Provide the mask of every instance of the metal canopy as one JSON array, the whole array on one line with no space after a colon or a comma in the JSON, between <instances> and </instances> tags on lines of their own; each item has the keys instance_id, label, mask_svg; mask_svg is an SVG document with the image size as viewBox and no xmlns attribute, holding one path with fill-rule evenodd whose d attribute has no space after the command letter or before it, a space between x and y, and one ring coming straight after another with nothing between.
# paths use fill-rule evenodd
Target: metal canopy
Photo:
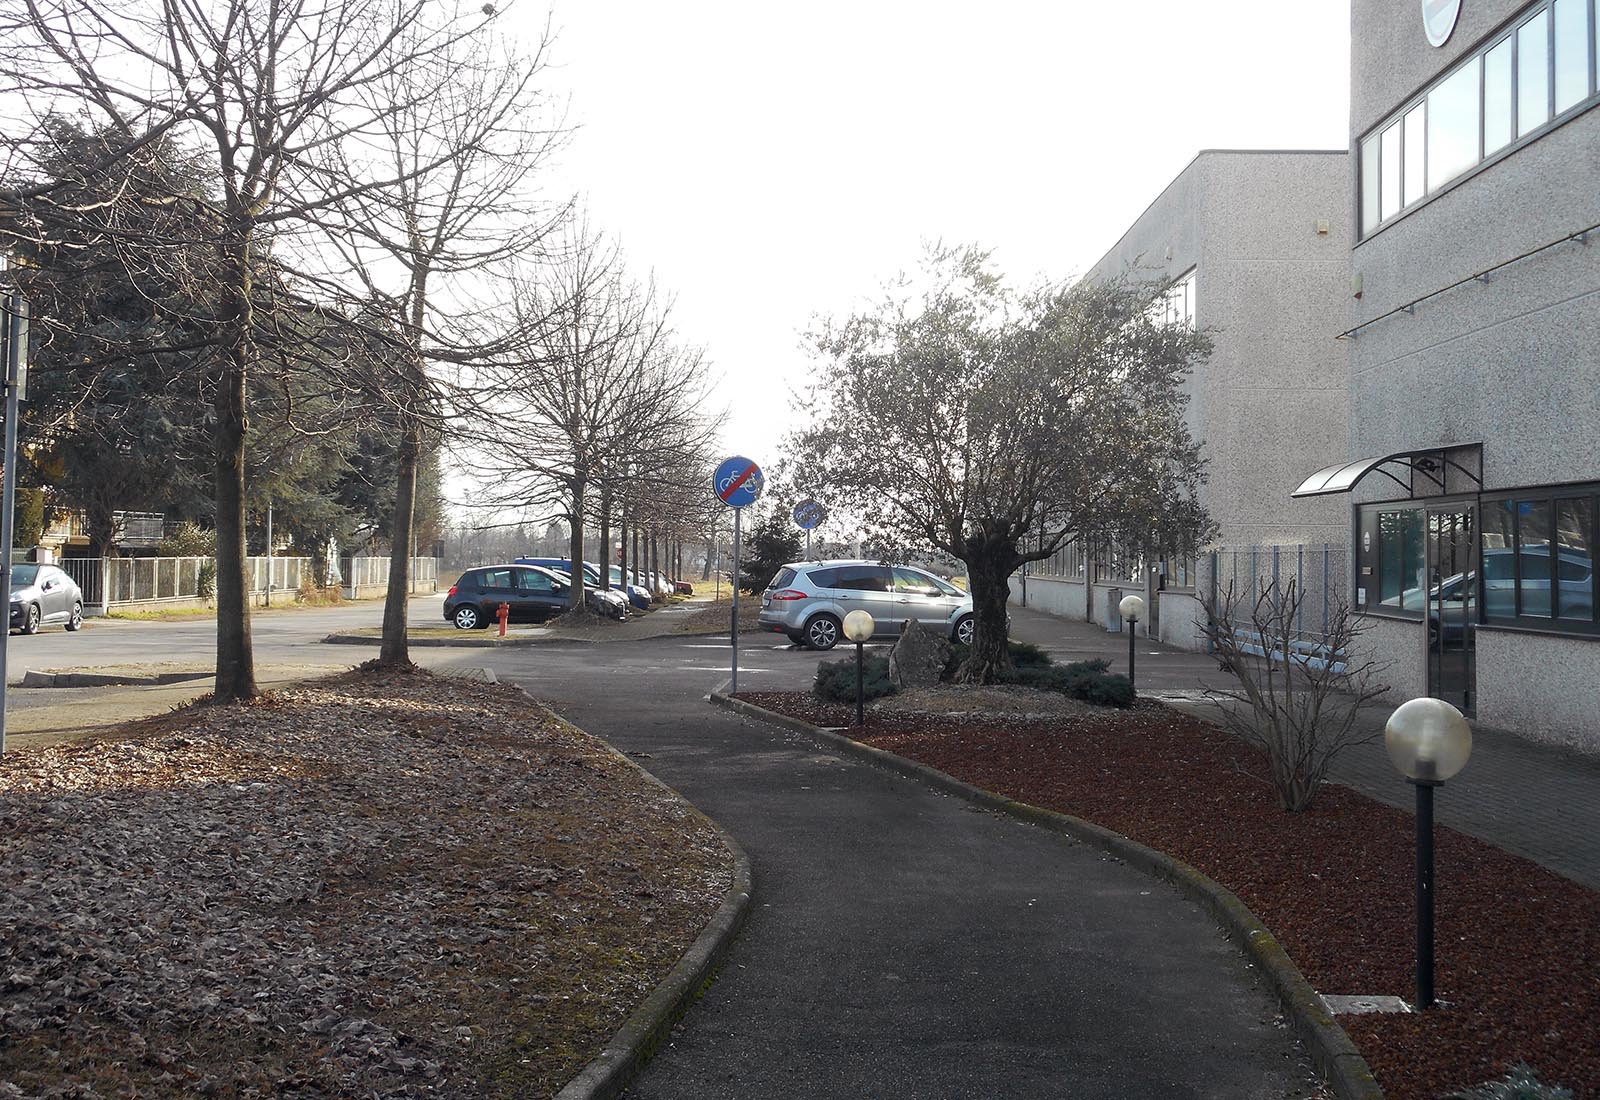
<instances>
[{"instance_id":1,"label":"metal canopy","mask_svg":"<svg viewBox=\"0 0 1600 1100\"><path fill-rule=\"evenodd\" d=\"M1309 476L1290 494L1293 499L1350 492L1367 476L1375 472L1392 480L1409 494L1413 491L1412 484L1387 467L1401 467L1409 473L1421 472L1443 489L1442 467L1448 466L1462 473L1481 489L1481 479L1477 474L1445 456L1441 449L1408 451L1329 466Z\"/></svg>"}]
</instances>

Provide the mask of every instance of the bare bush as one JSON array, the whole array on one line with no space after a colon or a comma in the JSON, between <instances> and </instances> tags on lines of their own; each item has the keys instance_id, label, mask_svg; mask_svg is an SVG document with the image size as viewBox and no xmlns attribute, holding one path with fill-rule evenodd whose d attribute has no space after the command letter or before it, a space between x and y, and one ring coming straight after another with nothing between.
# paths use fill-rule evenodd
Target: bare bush
<instances>
[{"instance_id":1,"label":"bare bush","mask_svg":"<svg viewBox=\"0 0 1600 1100\"><path fill-rule=\"evenodd\" d=\"M1305 592L1293 580L1283 584L1260 584L1253 592L1240 592L1232 584L1221 598L1203 601L1205 616L1203 630L1225 669L1234 675L1238 688L1207 690L1207 696L1217 703L1225 727L1265 754L1268 782L1282 810L1295 813L1309 808L1336 758L1347 749L1375 740L1382 731L1363 731L1358 725L1360 706L1389 690L1377 680L1383 669L1358 655L1355 645L1362 627L1343 599L1329 610L1326 632L1311 641L1295 629Z\"/></svg>"}]
</instances>

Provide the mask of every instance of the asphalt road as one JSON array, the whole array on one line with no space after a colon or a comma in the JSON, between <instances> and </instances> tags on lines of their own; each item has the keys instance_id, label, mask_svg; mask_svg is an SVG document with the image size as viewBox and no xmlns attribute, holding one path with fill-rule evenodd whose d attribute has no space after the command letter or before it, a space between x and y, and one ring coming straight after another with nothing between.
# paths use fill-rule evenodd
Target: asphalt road
<instances>
[{"instance_id":1,"label":"asphalt road","mask_svg":"<svg viewBox=\"0 0 1600 1100\"><path fill-rule=\"evenodd\" d=\"M1317 1095L1303 1056L1250 967L1203 913L1168 888L1063 838L986 812L865 764L841 759L804 737L711 708L703 696L726 677L727 647L722 640L673 638L584 649L494 651L463 663L485 663L638 760L722 824L748 851L754 864L755 910L721 973L629 1092L637 1098L859 1097L1062 1097L1263 1100ZM808 685L818 657L762 641L743 649L741 687L784 688Z\"/></svg>"}]
</instances>

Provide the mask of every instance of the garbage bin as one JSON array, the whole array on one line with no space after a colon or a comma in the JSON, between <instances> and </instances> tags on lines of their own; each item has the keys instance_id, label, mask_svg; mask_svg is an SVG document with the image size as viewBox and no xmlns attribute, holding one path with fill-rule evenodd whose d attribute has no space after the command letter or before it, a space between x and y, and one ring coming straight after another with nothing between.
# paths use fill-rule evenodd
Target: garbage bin
<instances>
[{"instance_id":1,"label":"garbage bin","mask_svg":"<svg viewBox=\"0 0 1600 1100\"><path fill-rule=\"evenodd\" d=\"M1109 588L1106 599L1104 620L1106 631L1114 633L1121 633L1123 622L1119 607L1124 591L1119 587Z\"/></svg>"}]
</instances>

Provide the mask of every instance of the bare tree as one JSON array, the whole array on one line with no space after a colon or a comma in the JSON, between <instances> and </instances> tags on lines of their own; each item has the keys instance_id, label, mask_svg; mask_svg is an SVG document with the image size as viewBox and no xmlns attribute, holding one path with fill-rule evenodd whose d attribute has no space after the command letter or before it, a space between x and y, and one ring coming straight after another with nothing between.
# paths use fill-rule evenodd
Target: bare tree
<instances>
[{"instance_id":1,"label":"bare tree","mask_svg":"<svg viewBox=\"0 0 1600 1100\"><path fill-rule=\"evenodd\" d=\"M1296 628L1305 592L1293 579L1284 584L1260 582L1253 592L1238 592L1232 584L1218 599L1204 601L1205 620L1201 628L1226 669L1236 678L1238 688L1208 690L1227 729L1264 753L1267 781L1283 811L1296 812L1309 808L1335 760L1348 749L1374 740L1382 733L1358 726L1360 706L1389 690L1377 680L1382 670L1359 654L1360 621L1342 599L1330 610L1325 633L1313 639L1304 639Z\"/></svg>"},{"instance_id":2,"label":"bare tree","mask_svg":"<svg viewBox=\"0 0 1600 1100\"><path fill-rule=\"evenodd\" d=\"M319 222L352 193L381 186L416 170L399 166L389 180L330 180L325 170L334 148L378 139L382 120L405 104L374 106L360 94L387 74L404 71L422 74L406 91L410 101L442 96L455 75L438 63L451 44L481 28L486 17L445 16L424 0L210 0L158 0L125 4L107 0L7 0L0 10L0 72L17 87L40 118L7 133L6 152L11 176L27 168L41 119L53 113L94 115L102 131L118 135L104 162L110 167L168 135L203 152L216 192L191 202L206 224L204 244L212 251L210 313L202 319L217 353L212 425L218 570L217 702L257 695L244 568L249 380L262 364L256 281L262 255L270 252L281 266L298 250L312 268L326 234ZM13 188L9 201L47 198L54 184ZM63 206L57 216L70 219L76 212Z\"/></svg>"}]
</instances>

